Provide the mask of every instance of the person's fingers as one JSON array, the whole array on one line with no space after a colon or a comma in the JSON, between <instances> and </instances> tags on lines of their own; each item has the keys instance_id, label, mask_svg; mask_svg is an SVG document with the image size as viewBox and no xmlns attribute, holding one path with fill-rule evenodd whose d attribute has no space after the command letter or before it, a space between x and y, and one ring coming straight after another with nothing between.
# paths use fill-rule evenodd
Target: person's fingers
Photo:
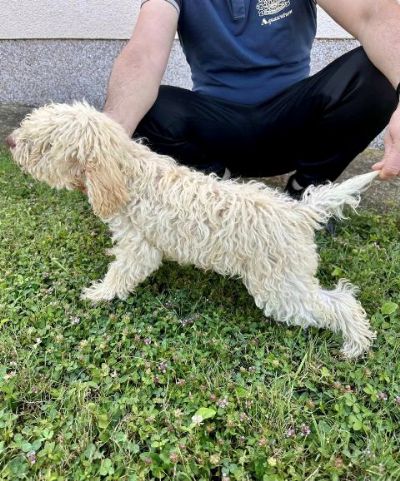
<instances>
[{"instance_id":1,"label":"person's fingers","mask_svg":"<svg viewBox=\"0 0 400 481\"><path fill-rule=\"evenodd\" d=\"M383 159L372 166L372 169L376 171L381 171L379 176L381 180L388 180L397 176L400 175L400 144L399 139L394 139L392 132L389 127L386 132L384 141L385 145L385 151Z\"/></svg>"},{"instance_id":2,"label":"person's fingers","mask_svg":"<svg viewBox=\"0 0 400 481\"><path fill-rule=\"evenodd\" d=\"M400 176L400 107L393 114L386 130L384 139L385 149L384 155L382 160L374 164L371 168L375 171L379 171L379 177L383 180L387 180L395 177Z\"/></svg>"},{"instance_id":3,"label":"person's fingers","mask_svg":"<svg viewBox=\"0 0 400 481\"><path fill-rule=\"evenodd\" d=\"M400 173L400 152L393 148L388 152L386 153L382 162L382 166L380 170L380 178L383 180L387 180L394 177L398 176Z\"/></svg>"},{"instance_id":4,"label":"person's fingers","mask_svg":"<svg viewBox=\"0 0 400 481\"><path fill-rule=\"evenodd\" d=\"M388 154L392 149L393 142L390 133L389 129L387 129L385 135L384 139L385 151L383 159L372 166L372 169L376 171L381 171L384 167L388 157ZM382 178L382 174L380 174L380 178Z\"/></svg>"},{"instance_id":5,"label":"person's fingers","mask_svg":"<svg viewBox=\"0 0 400 481\"><path fill-rule=\"evenodd\" d=\"M372 167L373 170L377 171L382 169L383 165L383 161L378 161L380 162L375 163Z\"/></svg>"}]
</instances>

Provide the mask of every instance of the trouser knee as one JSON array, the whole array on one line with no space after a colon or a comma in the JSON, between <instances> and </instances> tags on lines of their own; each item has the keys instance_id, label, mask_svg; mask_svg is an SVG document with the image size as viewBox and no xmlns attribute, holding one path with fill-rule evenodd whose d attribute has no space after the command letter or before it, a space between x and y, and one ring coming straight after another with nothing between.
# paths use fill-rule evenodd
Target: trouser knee
<instances>
[{"instance_id":1,"label":"trouser knee","mask_svg":"<svg viewBox=\"0 0 400 481\"><path fill-rule=\"evenodd\" d=\"M365 111L370 111L374 118L382 127L386 126L398 104L398 100L395 89L385 76L371 61L364 50L361 46L355 53L353 60L354 66L359 72L359 87L358 89L359 103L364 105Z\"/></svg>"},{"instance_id":2,"label":"trouser knee","mask_svg":"<svg viewBox=\"0 0 400 481\"><path fill-rule=\"evenodd\" d=\"M135 132L134 138L143 138L154 151L163 155L170 155L174 157L178 160L185 156L185 151L189 138L189 124L187 112L187 108L178 96L174 95L175 91L174 87L161 86L159 95L155 103L139 124Z\"/></svg>"}]
</instances>

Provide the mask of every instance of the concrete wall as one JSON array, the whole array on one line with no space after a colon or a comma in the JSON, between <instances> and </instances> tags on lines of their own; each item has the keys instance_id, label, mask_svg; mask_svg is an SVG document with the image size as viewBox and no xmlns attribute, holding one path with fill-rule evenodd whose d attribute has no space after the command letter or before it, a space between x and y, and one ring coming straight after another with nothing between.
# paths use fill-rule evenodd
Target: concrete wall
<instances>
[{"instance_id":1,"label":"concrete wall","mask_svg":"<svg viewBox=\"0 0 400 481\"><path fill-rule=\"evenodd\" d=\"M106 91L107 80L115 58L125 42L121 40L6 40L0 41L0 102L11 102L37 105L52 101L68 101L85 98L91 103L99 107L103 104ZM356 41L350 40L317 40L312 51L312 72L316 72L339 56L358 45ZM191 88L190 72L177 40L174 45L165 77L163 83L176 85L182 87Z\"/></svg>"},{"instance_id":2,"label":"concrete wall","mask_svg":"<svg viewBox=\"0 0 400 481\"><path fill-rule=\"evenodd\" d=\"M0 39L58 39L62 38L75 39L129 39L139 10L140 0L22 0L0 0ZM339 27L323 12L319 10L319 23L318 38L349 38L348 34Z\"/></svg>"}]
</instances>

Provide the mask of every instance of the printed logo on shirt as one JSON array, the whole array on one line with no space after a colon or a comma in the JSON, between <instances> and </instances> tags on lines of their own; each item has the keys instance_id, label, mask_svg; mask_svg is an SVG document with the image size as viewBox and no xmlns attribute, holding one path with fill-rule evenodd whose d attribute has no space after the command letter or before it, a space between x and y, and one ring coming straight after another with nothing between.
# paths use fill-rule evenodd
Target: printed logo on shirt
<instances>
[{"instance_id":1,"label":"printed logo on shirt","mask_svg":"<svg viewBox=\"0 0 400 481\"><path fill-rule=\"evenodd\" d=\"M258 15L264 17L262 20L261 25L270 25L275 22L279 20L283 19L289 16L293 13L293 10L290 10L279 15L271 18L264 18L267 16L275 15L285 9L285 8L290 6L290 0L258 0L257 7Z\"/></svg>"},{"instance_id":2,"label":"printed logo on shirt","mask_svg":"<svg viewBox=\"0 0 400 481\"><path fill-rule=\"evenodd\" d=\"M273 15L278 13L290 5L290 0L258 0L257 9L260 16L264 16Z\"/></svg>"}]
</instances>

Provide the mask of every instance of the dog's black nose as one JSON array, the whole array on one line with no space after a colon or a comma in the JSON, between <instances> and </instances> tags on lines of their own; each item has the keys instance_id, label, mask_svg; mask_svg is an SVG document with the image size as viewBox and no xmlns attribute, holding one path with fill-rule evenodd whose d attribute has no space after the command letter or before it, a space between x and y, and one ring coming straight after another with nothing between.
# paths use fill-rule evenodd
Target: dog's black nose
<instances>
[{"instance_id":1,"label":"dog's black nose","mask_svg":"<svg viewBox=\"0 0 400 481\"><path fill-rule=\"evenodd\" d=\"M11 149L15 148L16 146L15 140L13 139L11 135L9 135L5 140L6 145Z\"/></svg>"}]
</instances>

